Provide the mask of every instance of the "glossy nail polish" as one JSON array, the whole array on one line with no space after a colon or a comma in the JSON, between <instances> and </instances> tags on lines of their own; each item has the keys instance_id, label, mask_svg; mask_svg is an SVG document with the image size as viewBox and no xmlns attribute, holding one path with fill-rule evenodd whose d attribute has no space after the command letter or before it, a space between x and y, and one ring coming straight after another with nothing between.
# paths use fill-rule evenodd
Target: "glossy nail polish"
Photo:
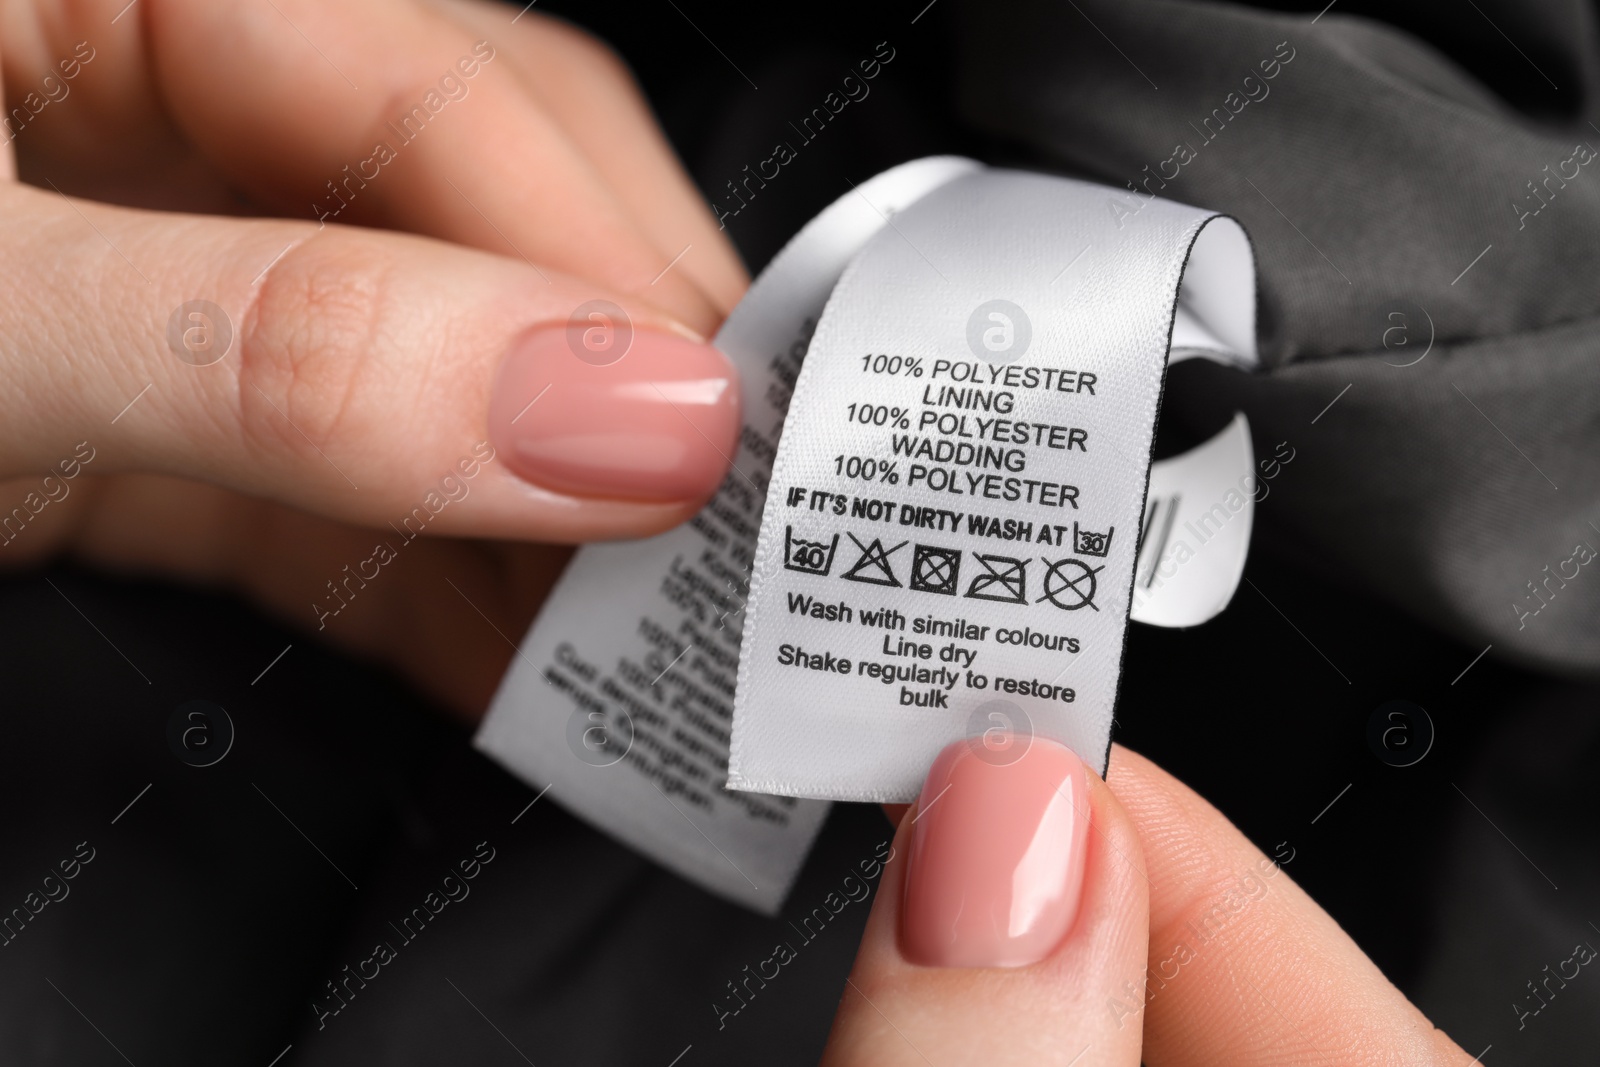
<instances>
[{"instance_id":1,"label":"glossy nail polish","mask_svg":"<svg viewBox=\"0 0 1600 1067\"><path fill-rule=\"evenodd\" d=\"M586 347L599 330L558 323L532 329L513 343L493 386L488 422L491 441L514 473L537 486L575 497L650 502L695 501L707 497L720 484L735 449L739 427L739 384L729 360L713 347L664 332L629 329L626 346L615 352Z\"/></svg>"},{"instance_id":2,"label":"glossy nail polish","mask_svg":"<svg viewBox=\"0 0 1600 1067\"><path fill-rule=\"evenodd\" d=\"M911 838L902 915L902 952L915 964L946 967L1016 967L1034 963L1049 955L1070 930L1078 911L1083 882L1089 820L1086 767L1068 747L1040 738L1026 739L997 751L976 737L951 744L936 759L921 794Z\"/></svg>"}]
</instances>

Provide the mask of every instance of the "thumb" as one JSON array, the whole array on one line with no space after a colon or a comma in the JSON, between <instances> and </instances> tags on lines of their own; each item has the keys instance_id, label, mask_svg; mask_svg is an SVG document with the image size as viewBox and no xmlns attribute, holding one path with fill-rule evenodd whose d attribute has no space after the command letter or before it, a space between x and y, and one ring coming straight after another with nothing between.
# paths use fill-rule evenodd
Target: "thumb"
<instances>
[{"instance_id":1,"label":"thumb","mask_svg":"<svg viewBox=\"0 0 1600 1067\"><path fill-rule=\"evenodd\" d=\"M31 297L0 317L0 366L10 387L0 399L0 479L48 469L83 441L95 456L92 472L148 471L205 481L341 520L379 528L552 541L645 536L687 519L727 472L738 429L738 386L729 362L658 309L548 268L422 238L335 226L138 212L11 184L0 189L0 212L13 222L0 239L0 278Z\"/></svg>"},{"instance_id":2,"label":"thumb","mask_svg":"<svg viewBox=\"0 0 1600 1067\"><path fill-rule=\"evenodd\" d=\"M933 763L917 806L902 819L853 970L843 996L823 1062L831 1067L948 1063L1100 1065L1135 1067L1140 1063L1142 987L1148 945L1148 898L1141 846L1132 822L1103 782L1063 745L1038 738L1007 738L992 746L990 736L953 743Z\"/></svg>"}]
</instances>

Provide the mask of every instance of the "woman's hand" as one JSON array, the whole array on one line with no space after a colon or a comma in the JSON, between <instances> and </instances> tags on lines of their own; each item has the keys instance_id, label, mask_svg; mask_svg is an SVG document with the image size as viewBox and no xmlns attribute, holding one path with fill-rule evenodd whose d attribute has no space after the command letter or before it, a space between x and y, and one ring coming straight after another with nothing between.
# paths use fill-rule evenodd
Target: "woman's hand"
<instances>
[{"instance_id":1,"label":"woman's hand","mask_svg":"<svg viewBox=\"0 0 1600 1067\"><path fill-rule=\"evenodd\" d=\"M102 0L72 4L0 2L0 63L9 125L0 130L0 283L12 297L0 323L0 564L30 564L62 552L95 565L229 586L354 650L386 658L465 715L481 714L518 637L567 557L564 550L517 543L645 536L687 519L720 482L737 432L737 383L725 359L702 343L744 289L744 271L660 134L625 69L605 47L565 24L480 0L239 0ZM606 319L570 317L596 299L623 307L634 331L630 351L616 363Z\"/></svg>"},{"instance_id":2,"label":"woman's hand","mask_svg":"<svg viewBox=\"0 0 1600 1067\"><path fill-rule=\"evenodd\" d=\"M1475 1062L1405 999L1327 914L1209 804L1149 761L1115 747L1107 786L1061 745L1036 739L1014 763L996 758L977 741L953 744L936 762L916 808L904 813L823 1062L830 1065L1016 1064L1277 1067L1289 1064L1466 1066Z\"/></svg>"}]
</instances>

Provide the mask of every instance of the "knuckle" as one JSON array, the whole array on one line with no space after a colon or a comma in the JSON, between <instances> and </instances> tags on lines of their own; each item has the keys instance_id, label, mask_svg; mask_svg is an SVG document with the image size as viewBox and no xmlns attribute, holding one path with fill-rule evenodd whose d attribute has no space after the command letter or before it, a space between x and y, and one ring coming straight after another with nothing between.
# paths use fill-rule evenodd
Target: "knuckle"
<instances>
[{"instance_id":1,"label":"knuckle","mask_svg":"<svg viewBox=\"0 0 1600 1067\"><path fill-rule=\"evenodd\" d=\"M380 252L324 230L289 250L258 283L241 325L239 344L239 406L246 443L268 452L315 458L360 431L352 425L353 403L365 384L389 314L386 278L390 268Z\"/></svg>"},{"instance_id":2,"label":"knuckle","mask_svg":"<svg viewBox=\"0 0 1600 1067\"><path fill-rule=\"evenodd\" d=\"M632 85L634 81L632 71L620 54L606 41L584 29L560 19L546 19L540 26L569 58L606 76Z\"/></svg>"}]
</instances>

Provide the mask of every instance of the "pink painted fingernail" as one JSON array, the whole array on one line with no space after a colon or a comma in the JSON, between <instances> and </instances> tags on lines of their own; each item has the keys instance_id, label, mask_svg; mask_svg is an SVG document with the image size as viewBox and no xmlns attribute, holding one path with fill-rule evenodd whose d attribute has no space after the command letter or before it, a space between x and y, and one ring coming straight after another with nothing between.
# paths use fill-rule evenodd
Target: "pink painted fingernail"
<instances>
[{"instance_id":1,"label":"pink painted fingernail","mask_svg":"<svg viewBox=\"0 0 1600 1067\"><path fill-rule=\"evenodd\" d=\"M738 378L730 362L715 347L663 332L633 328L620 308L600 300L580 307L569 322L538 326L514 341L490 394L489 431L491 441L517 476L546 489L577 497L655 502L694 501L708 497L722 481L735 449L740 426Z\"/></svg>"},{"instance_id":2,"label":"pink painted fingernail","mask_svg":"<svg viewBox=\"0 0 1600 1067\"><path fill-rule=\"evenodd\" d=\"M910 845L902 918L902 951L911 962L937 967L1017 967L1035 963L1049 955L1067 934L1077 915L1084 877L1087 836L1089 832L1086 767L1069 748L1037 737L1024 740L1001 759L979 738L955 742L944 749L933 764L920 797Z\"/></svg>"}]
</instances>

